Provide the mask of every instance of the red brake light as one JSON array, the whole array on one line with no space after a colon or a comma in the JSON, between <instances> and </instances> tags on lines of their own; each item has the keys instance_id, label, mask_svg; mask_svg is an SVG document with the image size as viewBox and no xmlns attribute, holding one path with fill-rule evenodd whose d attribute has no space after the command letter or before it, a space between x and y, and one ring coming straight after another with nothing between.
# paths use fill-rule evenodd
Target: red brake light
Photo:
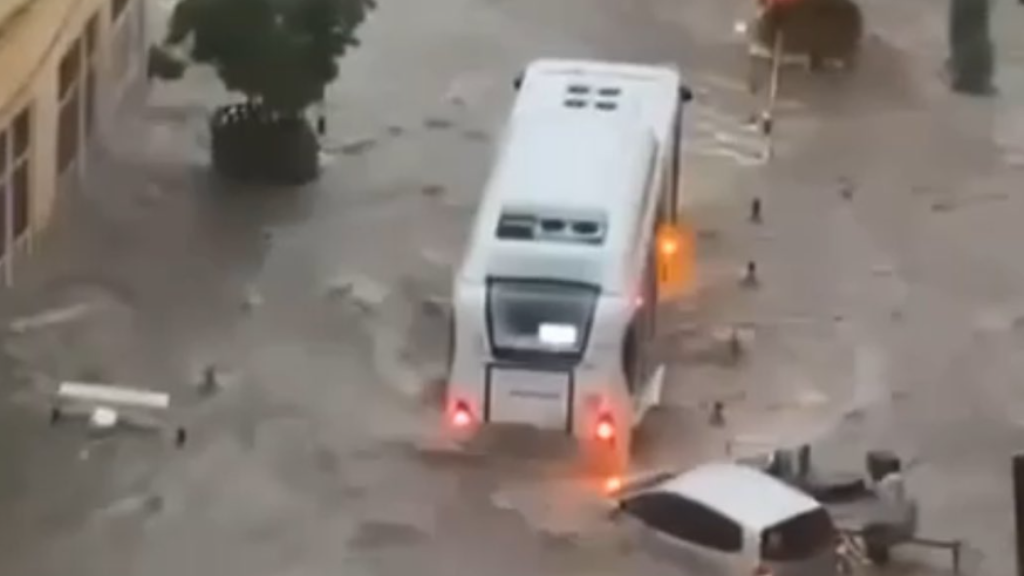
<instances>
[{"instance_id":1,"label":"red brake light","mask_svg":"<svg viewBox=\"0 0 1024 576\"><path fill-rule=\"evenodd\" d=\"M605 494L612 495L616 494L622 490L623 484L622 479L617 476L612 476L605 479L603 486Z\"/></svg>"},{"instance_id":2,"label":"red brake light","mask_svg":"<svg viewBox=\"0 0 1024 576\"><path fill-rule=\"evenodd\" d=\"M460 401L455 403L451 416L451 422L454 427L459 428L464 428L468 426L472 423L472 417L469 408L465 402Z\"/></svg>"},{"instance_id":3,"label":"red brake light","mask_svg":"<svg viewBox=\"0 0 1024 576\"><path fill-rule=\"evenodd\" d=\"M595 434L598 439L604 441L611 441L615 436L615 429L611 418L608 414L600 416L595 429Z\"/></svg>"}]
</instances>

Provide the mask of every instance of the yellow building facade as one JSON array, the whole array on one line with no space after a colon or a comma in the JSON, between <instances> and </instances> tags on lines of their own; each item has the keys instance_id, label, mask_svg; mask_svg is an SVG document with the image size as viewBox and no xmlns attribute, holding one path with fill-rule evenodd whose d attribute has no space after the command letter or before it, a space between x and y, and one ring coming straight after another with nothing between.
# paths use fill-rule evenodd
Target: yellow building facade
<instances>
[{"instance_id":1,"label":"yellow building facade","mask_svg":"<svg viewBox=\"0 0 1024 576\"><path fill-rule=\"evenodd\" d=\"M146 27L145 0L0 0L0 264L6 284L13 282L15 268L30 254L34 238L46 228L62 194L71 193L88 170L88 151L99 130L131 93L145 82Z\"/></svg>"}]
</instances>

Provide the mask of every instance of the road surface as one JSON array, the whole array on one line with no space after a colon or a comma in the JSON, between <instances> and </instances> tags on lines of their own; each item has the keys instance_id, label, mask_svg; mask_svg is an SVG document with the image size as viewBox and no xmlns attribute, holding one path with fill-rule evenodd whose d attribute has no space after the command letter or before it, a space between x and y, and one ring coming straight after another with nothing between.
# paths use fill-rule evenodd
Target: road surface
<instances>
[{"instance_id":1,"label":"road surface","mask_svg":"<svg viewBox=\"0 0 1024 576\"><path fill-rule=\"evenodd\" d=\"M422 389L437 370L435 299L443 301L517 70L532 57L556 55L679 63L698 92L688 123L687 210L699 230L702 284L692 310L681 312L665 426L645 465L681 465L721 454L727 443L838 437L843 448L829 451L855 466L863 446L894 446L915 463L909 481L922 500L922 531L969 539L973 574L1010 574L1007 456L1022 443L1014 350L1024 277L1015 250L1024 132L1024 47L1016 34L1024 15L997 6L1002 97L986 102L948 96L938 80L945 15L926 2L866 2L872 33L859 74L811 79L787 73L780 102L775 161L760 162L762 141L745 123L761 104L744 92L745 58L731 29L748 7L742 2L645 0L625 4L611 0L437 0L429 6L390 0L376 12L329 97L328 172L316 186L301 191L238 191L207 176L204 114L222 98L209 74L197 73L179 85L156 87L143 114L126 120L31 269L19 271L20 287L1 303L9 319L80 305L80 318L4 337L4 401L0 406L0 573L29 575L254 575L506 573L669 573L672 569L618 545L583 487L542 463L503 458L452 458L421 449L425 419L431 414ZM171 391L192 439L182 451L142 434L91 439L74 427L47 428L42 393L61 378L122 382ZM748 358L737 368L716 364L714 334L736 322L752 326ZM204 365L221 366L225 386L206 398L194 386ZM737 289L738 271L748 259L758 260L763 282L756 292ZM712 431L703 410L714 399L727 403L728 427ZM753 228L744 219L752 196L765 199L765 224Z\"/></svg>"}]
</instances>

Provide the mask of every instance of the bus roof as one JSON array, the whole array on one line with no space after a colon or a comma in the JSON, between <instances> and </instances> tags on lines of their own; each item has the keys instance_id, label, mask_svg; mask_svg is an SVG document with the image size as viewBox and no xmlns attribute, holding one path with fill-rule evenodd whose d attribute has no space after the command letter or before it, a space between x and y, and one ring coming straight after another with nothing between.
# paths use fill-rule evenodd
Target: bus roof
<instances>
[{"instance_id":1,"label":"bus roof","mask_svg":"<svg viewBox=\"0 0 1024 576\"><path fill-rule=\"evenodd\" d=\"M606 115L625 116L634 122L646 124L661 144L670 138L674 114L679 104L681 90L686 90L679 71L672 65L643 65L600 61L541 59L533 62L524 70L512 117L524 114L531 114L539 110L562 109L569 99L581 99L592 105L603 103L616 105L611 109L605 109Z\"/></svg>"},{"instance_id":2,"label":"bus roof","mask_svg":"<svg viewBox=\"0 0 1024 576\"><path fill-rule=\"evenodd\" d=\"M611 121L595 122L585 118L541 115L508 127L507 146L500 155L478 211L477 221L464 274L481 282L487 276L538 276L537 261L562 256L568 259L590 261L577 270L561 265L556 267L568 276L561 279L592 283L615 291L616 277L621 275L620 261L628 256L644 208L646 184L655 152L654 137L642 126ZM521 240L502 238L498 231L502 221L511 216L533 217L539 222L553 221L593 224L601 235L600 241L586 242L547 241L543 238Z\"/></svg>"},{"instance_id":3,"label":"bus roof","mask_svg":"<svg viewBox=\"0 0 1024 576\"><path fill-rule=\"evenodd\" d=\"M679 75L674 69L611 63L540 59L527 68L478 211L475 227L460 275L468 281L482 282L487 276L546 277L597 284L607 292L620 292L632 288L626 268L632 264L638 231L653 209L647 193L653 167L660 151L659 142L669 138L678 101ZM560 231L541 237L503 237L498 231L505 218L532 219L533 225L560 224L559 231L588 230L594 234L578 236Z\"/></svg>"}]
</instances>

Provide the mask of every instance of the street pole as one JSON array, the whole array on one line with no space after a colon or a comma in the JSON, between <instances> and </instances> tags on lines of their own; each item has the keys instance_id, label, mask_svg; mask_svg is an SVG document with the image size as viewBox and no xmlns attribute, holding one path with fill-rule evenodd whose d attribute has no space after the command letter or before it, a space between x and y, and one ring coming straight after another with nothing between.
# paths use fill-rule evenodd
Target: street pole
<instances>
[{"instance_id":1,"label":"street pole","mask_svg":"<svg viewBox=\"0 0 1024 576\"><path fill-rule=\"evenodd\" d=\"M1017 576L1024 576L1024 454L1018 454L1013 457L1012 464L1013 485L1014 517L1015 538L1017 566Z\"/></svg>"},{"instance_id":2,"label":"street pole","mask_svg":"<svg viewBox=\"0 0 1024 576\"><path fill-rule=\"evenodd\" d=\"M991 95L994 91L992 80L994 73L994 50L989 28L991 0L950 0L948 29L950 54L948 61L948 70L951 87L955 92L970 95Z\"/></svg>"},{"instance_id":3,"label":"street pole","mask_svg":"<svg viewBox=\"0 0 1024 576\"><path fill-rule=\"evenodd\" d=\"M772 49L768 99L767 106L762 119L761 129L766 140L765 157L766 161L771 161L774 157L774 115L779 88L780 70L784 44L784 31L780 28L775 35Z\"/></svg>"}]
</instances>

